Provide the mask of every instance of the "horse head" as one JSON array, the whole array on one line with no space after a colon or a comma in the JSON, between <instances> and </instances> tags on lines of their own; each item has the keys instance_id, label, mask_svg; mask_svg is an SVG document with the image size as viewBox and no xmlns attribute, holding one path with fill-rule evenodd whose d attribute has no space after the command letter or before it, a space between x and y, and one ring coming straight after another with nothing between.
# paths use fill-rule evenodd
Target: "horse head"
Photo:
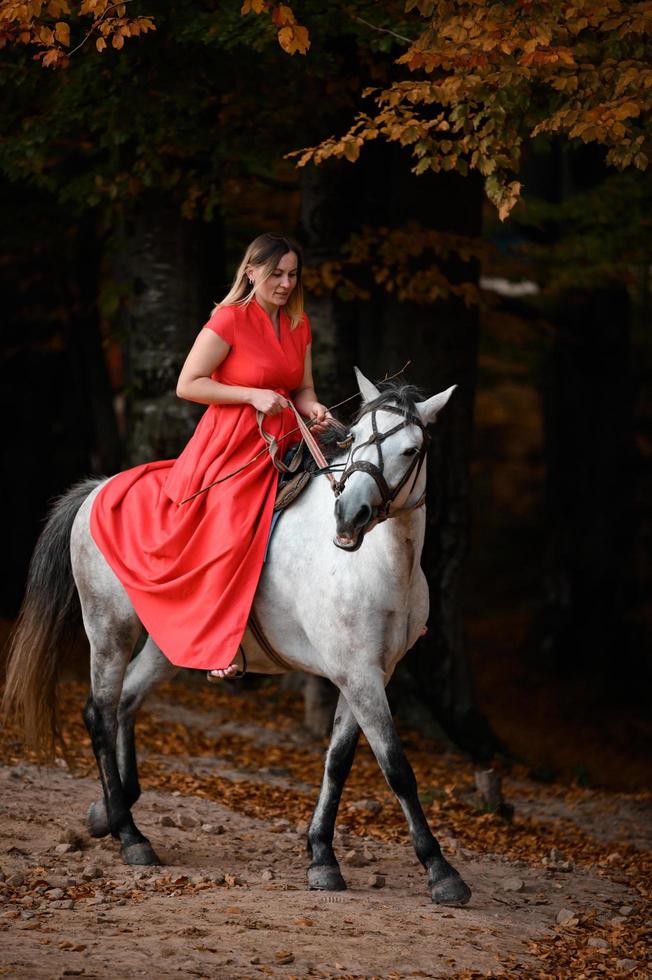
<instances>
[{"instance_id":1,"label":"horse head","mask_svg":"<svg viewBox=\"0 0 652 980\"><path fill-rule=\"evenodd\" d=\"M378 524L397 513L409 510L423 502L426 478L424 464L429 439L427 428L446 404L456 385L423 401L418 401L417 389L408 385L389 384L380 390L356 368L357 379L363 401L350 433L351 441L343 473L337 485L338 496L335 506L336 530L334 542L342 550L355 551L360 547L366 533Z\"/></svg>"}]
</instances>

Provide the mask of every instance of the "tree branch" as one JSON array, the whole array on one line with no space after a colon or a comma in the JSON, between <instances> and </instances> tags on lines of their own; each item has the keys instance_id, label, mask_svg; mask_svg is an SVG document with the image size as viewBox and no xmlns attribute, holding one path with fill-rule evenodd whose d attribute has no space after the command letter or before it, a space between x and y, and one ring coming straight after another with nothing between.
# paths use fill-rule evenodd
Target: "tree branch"
<instances>
[{"instance_id":1,"label":"tree branch","mask_svg":"<svg viewBox=\"0 0 652 980\"><path fill-rule=\"evenodd\" d=\"M70 57L82 47L91 36L108 13L111 10L119 6L132 2L132 0L117 0L119 1L109 5L103 12L79 44L69 52L67 52L67 56Z\"/></svg>"},{"instance_id":2,"label":"tree branch","mask_svg":"<svg viewBox=\"0 0 652 980\"><path fill-rule=\"evenodd\" d=\"M374 24L357 15L351 15L352 19L372 29L372 30L392 36L398 40L407 44L412 45L413 40L397 33L390 29L381 27Z\"/></svg>"}]
</instances>

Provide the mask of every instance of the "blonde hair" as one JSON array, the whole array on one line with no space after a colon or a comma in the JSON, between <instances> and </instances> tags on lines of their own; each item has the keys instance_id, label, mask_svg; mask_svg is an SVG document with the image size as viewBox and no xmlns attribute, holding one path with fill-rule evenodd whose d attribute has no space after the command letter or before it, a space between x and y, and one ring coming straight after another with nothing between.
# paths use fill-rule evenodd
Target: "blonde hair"
<instances>
[{"instance_id":1,"label":"blonde hair","mask_svg":"<svg viewBox=\"0 0 652 980\"><path fill-rule=\"evenodd\" d=\"M246 249L233 281L231 288L225 297L215 306L214 310L230 305L247 306L256 296L256 287L251 285L246 271L248 267L263 268L263 282L267 280L278 266L279 260L291 251L297 255L297 274L296 283L286 303L283 308L290 320L292 330L303 320L304 312L302 277L302 257L299 247L287 237L264 233L256 238Z\"/></svg>"}]
</instances>

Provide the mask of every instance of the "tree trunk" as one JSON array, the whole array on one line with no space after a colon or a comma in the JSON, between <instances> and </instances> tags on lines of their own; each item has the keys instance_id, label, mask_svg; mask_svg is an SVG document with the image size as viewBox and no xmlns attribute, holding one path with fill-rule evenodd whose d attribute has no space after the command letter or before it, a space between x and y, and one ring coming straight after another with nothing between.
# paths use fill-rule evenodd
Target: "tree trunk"
<instances>
[{"instance_id":1,"label":"tree trunk","mask_svg":"<svg viewBox=\"0 0 652 980\"><path fill-rule=\"evenodd\" d=\"M632 309L627 287L614 281L601 287L568 289L558 297L550 317L558 327L544 376L544 411L547 471L546 496L546 535L541 600L524 653L541 668L565 676L577 676L587 693L612 698L635 688L632 678L645 676L641 650L635 642L633 605L636 601L634 550L636 510L634 426L633 422L634 388L630 342ZM591 147L573 150L557 145L548 155L532 160L529 185L552 200L565 200L574 193L596 186L606 177L602 153ZM563 224L548 231L552 239L565 232Z\"/></svg>"},{"instance_id":2,"label":"tree trunk","mask_svg":"<svg viewBox=\"0 0 652 980\"><path fill-rule=\"evenodd\" d=\"M626 663L633 653L629 644L627 607L631 592L633 527L632 480L634 449L632 442L632 396L627 291L615 285L592 293L566 294L549 367L544 399L547 440L547 545L541 615L537 626L536 655L540 664L563 674L573 673L585 676L588 689L613 692L626 677ZM613 671L614 657L623 670Z\"/></svg>"},{"instance_id":3,"label":"tree trunk","mask_svg":"<svg viewBox=\"0 0 652 980\"><path fill-rule=\"evenodd\" d=\"M96 221L91 214L80 222L78 234L74 242L75 250L70 259L70 267L76 274L69 284L71 299L70 308L76 311L71 323L71 352L76 362L78 377L78 388L88 408L86 415L89 429L89 455L93 472L110 475L120 468L122 460L122 448L113 401L110 379L102 347L98 301L100 265L103 245L97 232Z\"/></svg>"},{"instance_id":4,"label":"tree trunk","mask_svg":"<svg viewBox=\"0 0 652 980\"><path fill-rule=\"evenodd\" d=\"M125 378L128 430L125 453L128 464L175 457L191 434L202 408L176 397L175 389L180 368L200 328L208 319L218 283L224 279L221 241L217 238L218 228L183 219L175 207L151 198L143 203L138 212L126 221L122 233L123 246L118 264L119 275L128 286L129 302L122 316L121 327L125 335Z\"/></svg>"},{"instance_id":5,"label":"tree trunk","mask_svg":"<svg viewBox=\"0 0 652 980\"><path fill-rule=\"evenodd\" d=\"M110 443L112 419L105 416L107 439L99 424L99 404L104 398L101 354L96 305L98 245L92 223L73 220L67 210L47 195L36 193L33 188L0 183L0 207L5 217L6 230L4 251L7 259L0 274L3 297L3 350L0 359L0 466L5 477L0 485L0 510L2 514L3 570L0 587L0 613L13 618L21 601L30 557L52 499L96 466L98 445Z\"/></svg>"},{"instance_id":6,"label":"tree trunk","mask_svg":"<svg viewBox=\"0 0 652 980\"><path fill-rule=\"evenodd\" d=\"M351 229L347 219L357 184L353 170L345 161L330 161L318 167L304 168L301 172L301 209L300 234L306 266L318 269L325 263L340 259ZM313 362L318 395L325 404L334 404L351 394L355 387L352 365L357 351L355 326L356 312L352 304L342 301L331 288L318 293L307 294L307 302L314 335Z\"/></svg>"},{"instance_id":7,"label":"tree trunk","mask_svg":"<svg viewBox=\"0 0 652 980\"><path fill-rule=\"evenodd\" d=\"M427 531L422 563L430 587L431 607L429 631L399 667L390 689L392 700L403 715L423 727L435 729L439 724L455 742L480 759L490 758L499 744L476 706L465 645L463 622L463 573L469 541L469 470L473 425L477 348L478 312L453 299L430 306L399 302L377 291L373 302L362 308L360 339L363 371L374 378L395 372L410 358L406 378L430 394L455 384L459 385L435 431L428 462ZM397 227L412 219L423 227L475 236L481 233L481 188L478 180L451 175L412 175L403 151L381 147L382 161L370 159L364 182L366 208L375 223ZM450 261L444 271L453 282L476 277L479 270Z\"/></svg>"}]
</instances>

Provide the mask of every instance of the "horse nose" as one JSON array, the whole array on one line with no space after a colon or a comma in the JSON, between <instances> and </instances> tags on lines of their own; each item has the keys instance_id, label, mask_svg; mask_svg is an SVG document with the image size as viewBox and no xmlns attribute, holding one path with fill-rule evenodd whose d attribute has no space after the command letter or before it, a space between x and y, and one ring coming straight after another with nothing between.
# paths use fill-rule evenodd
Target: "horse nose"
<instances>
[{"instance_id":1,"label":"horse nose","mask_svg":"<svg viewBox=\"0 0 652 980\"><path fill-rule=\"evenodd\" d=\"M369 523L372 517L372 508L368 503L362 503L354 512L352 506L347 507L347 502L339 498L336 500L334 510L337 528L339 533L346 533L350 534L363 528ZM348 501L349 504L354 506L353 501Z\"/></svg>"},{"instance_id":2,"label":"horse nose","mask_svg":"<svg viewBox=\"0 0 652 980\"><path fill-rule=\"evenodd\" d=\"M372 512L370 506L365 503L359 509L354 519L354 525L358 528L362 528L370 521Z\"/></svg>"}]
</instances>

